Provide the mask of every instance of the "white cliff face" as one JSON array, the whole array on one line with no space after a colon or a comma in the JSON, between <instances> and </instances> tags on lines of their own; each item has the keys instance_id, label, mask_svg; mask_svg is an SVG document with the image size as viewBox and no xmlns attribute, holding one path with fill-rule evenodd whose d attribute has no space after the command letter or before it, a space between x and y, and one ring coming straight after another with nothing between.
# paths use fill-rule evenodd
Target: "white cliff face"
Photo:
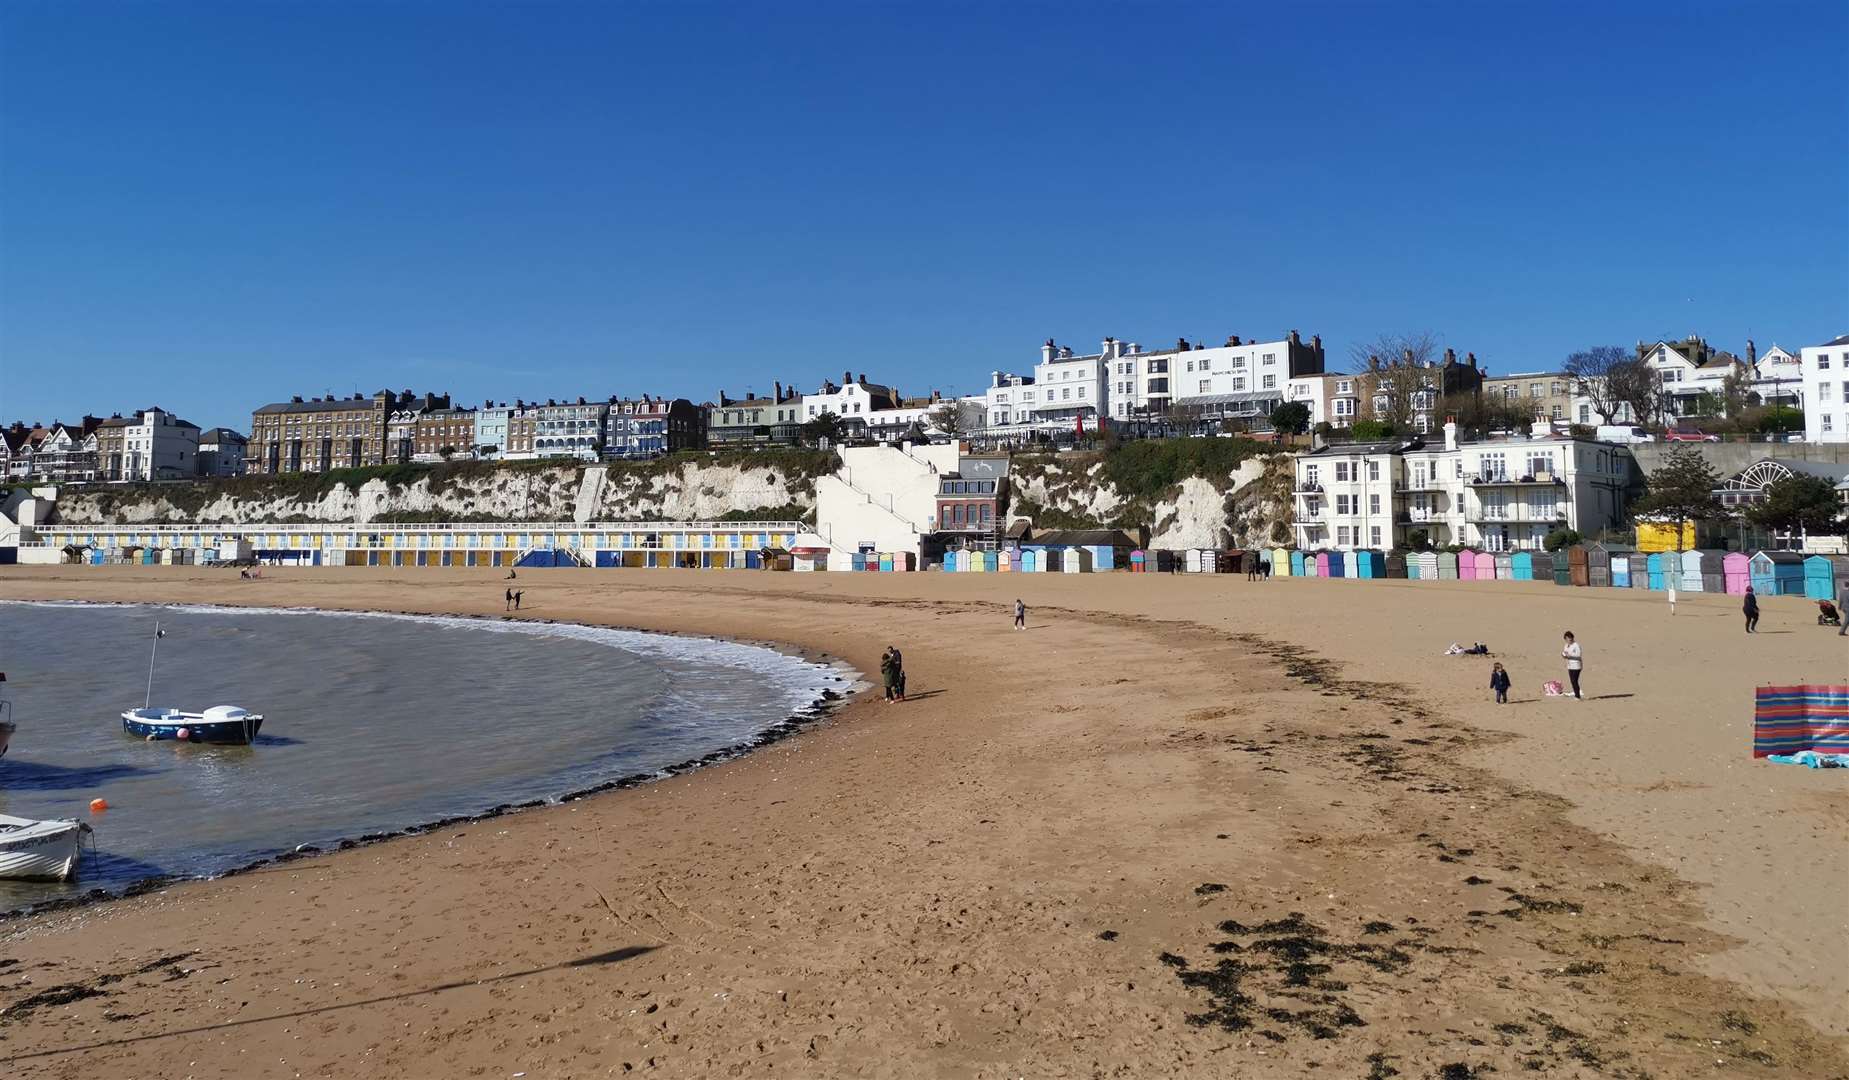
<instances>
[{"instance_id":1,"label":"white cliff face","mask_svg":"<svg viewBox=\"0 0 1849 1080\"><path fill-rule=\"evenodd\" d=\"M71 524L365 522L408 517L425 520L569 521L575 518L583 471L573 464L546 468L527 467L426 474L407 484L374 477L355 488L336 482L322 492L309 480L269 484L253 479L227 483L114 489L65 490L57 505L59 520ZM681 462L670 465L611 465L585 520L708 520L749 515L803 517L814 507L813 479L802 470L765 455L762 464Z\"/></svg>"},{"instance_id":2,"label":"white cliff face","mask_svg":"<svg viewBox=\"0 0 1849 1080\"><path fill-rule=\"evenodd\" d=\"M1252 456L1223 476L1185 478L1147 505L1122 494L1104 477L1101 463L1036 460L1010 474L1017 507L1046 508L1048 521L1037 522L1042 528L1071 522L1132 528L1148 526L1151 548L1225 548L1269 543L1274 520L1288 522L1291 508L1288 481L1279 492L1276 477L1293 472L1290 454Z\"/></svg>"}]
</instances>

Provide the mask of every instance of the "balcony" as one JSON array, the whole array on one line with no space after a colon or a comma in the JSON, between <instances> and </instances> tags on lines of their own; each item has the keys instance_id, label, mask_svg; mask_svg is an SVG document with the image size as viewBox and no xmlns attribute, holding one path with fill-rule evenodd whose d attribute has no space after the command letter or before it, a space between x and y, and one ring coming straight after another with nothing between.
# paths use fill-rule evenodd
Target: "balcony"
<instances>
[{"instance_id":1,"label":"balcony","mask_svg":"<svg viewBox=\"0 0 1849 1080\"><path fill-rule=\"evenodd\" d=\"M1395 480L1393 484L1393 491L1400 492L1444 491L1443 479L1436 477L1427 478L1400 478Z\"/></svg>"},{"instance_id":2,"label":"balcony","mask_svg":"<svg viewBox=\"0 0 1849 1080\"><path fill-rule=\"evenodd\" d=\"M1564 510L1552 509L1533 509L1521 506L1481 507L1466 512L1466 520L1472 523L1513 524L1550 524L1563 526L1567 524L1567 516Z\"/></svg>"},{"instance_id":3,"label":"balcony","mask_svg":"<svg viewBox=\"0 0 1849 1080\"><path fill-rule=\"evenodd\" d=\"M1293 489L1294 494L1303 495L1319 495L1324 492L1324 488L1319 483L1313 482L1301 483Z\"/></svg>"},{"instance_id":4,"label":"balcony","mask_svg":"<svg viewBox=\"0 0 1849 1080\"><path fill-rule=\"evenodd\" d=\"M1514 475L1503 473L1483 474L1467 478L1466 482L1472 486L1564 486L1564 480L1549 473Z\"/></svg>"}]
</instances>

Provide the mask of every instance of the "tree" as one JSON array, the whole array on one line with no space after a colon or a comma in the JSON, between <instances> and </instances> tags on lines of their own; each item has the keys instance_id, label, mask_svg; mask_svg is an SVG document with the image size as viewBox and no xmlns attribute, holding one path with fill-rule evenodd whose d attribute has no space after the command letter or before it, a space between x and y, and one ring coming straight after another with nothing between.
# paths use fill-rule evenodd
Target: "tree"
<instances>
[{"instance_id":1,"label":"tree","mask_svg":"<svg viewBox=\"0 0 1849 1080\"><path fill-rule=\"evenodd\" d=\"M1613 425L1639 383L1638 370L1648 372L1648 368L1630 351L1621 346L1608 345L1594 347L1570 354L1562 369L1573 379L1575 395L1585 398L1604 424Z\"/></svg>"},{"instance_id":2,"label":"tree","mask_svg":"<svg viewBox=\"0 0 1849 1080\"><path fill-rule=\"evenodd\" d=\"M1638 424L1649 426L1660 420L1663 411L1664 397L1660 375L1641 359L1617 367L1608 378L1608 384L1620 402L1629 407Z\"/></svg>"},{"instance_id":3,"label":"tree","mask_svg":"<svg viewBox=\"0 0 1849 1080\"><path fill-rule=\"evenodd\" d=\"M946 401L932 408L927 414L928 423L938 431L953 437L973 431L981 426L981 407L962 401Z\"/></svg>"},{"instance_id":4,"label":"tree","mask_svg":"<svg viewBox=\"0 0 1849 1080\"><path fill-rule=\"evenodd\" d=\"M1726 516L1726 511L1714 493L1723 479L1699 450L1684 443L1669 448L1663 464L1648 475L1646 494L1633 505L1633 512L1640 516L1659 516L1671 522L1676 534L1678 551L1682 550L1683 532L1682 523Z\"/></svg>"},{"instance_id":5,"label":"tree","mask_svg":"<svg viewBox=\"0 0 1849 1080\"><path fill-rule=\"evenodd\" d=\"M1400 432L1413 430L1417 412L1416 399L1421 392L1435 392L1435 359L1439 351L1436 337L1428 331L1401 335L1380 335L1375 340L1351 346L1351 358L1366 371L1362 380L1368 392L1362 406L1369 417L1387 422Z\"/></svg>"},{"instance_id":6,"label":"tree","mask_svg":"<svg viewBox=\"0 0 1849 1080\"><path fill-rule=\"evenodd\" d=\"M1351 430L1354 439L1359 442L1369 442L1385 440L1396 434L1394 426L1386 421L1373 419L1363 419L1353 423Z\"/></svg>"},{"instance_id":7,"label":"tree","mask_svg":"<svg viewBox=\"0 0 1849 1080\"><path fill-rule=\"evenodd\" d=\"M1782 434L1804 430L1804 415L1801 410L1774 406L1767 409L1757 422L1757 432L1764 434Z\"/></svg>"},{"instance_id":8,"label":"tree","mask_svg":"<svg viewBox=\"0 0 1849 1080\"><path fill-rule=\"evenodd\" d=\"M1282 402L1272 409L1269 419L1274 431L1287 435L1302 435L1310 428L1311 411L1307 403L1300 402Z\"/></svg>"},{"instance_id":9,"label":"tree","mask_svg":"<svg viewBox=\"0 0 1849 1080\"><path fill-rule=\"evenodd\" d=\"M801 434L804 441L814 445L821 445L825 439L830 446L841 442L845 431L845 423L839 415L826 411L803 424Z\"/></svg>"},{"instance_id":10,"label":"tree","mask_svg":"<svg viewBox=\"0 0 1849 1080\"><path fill-rule=\"evenodd\" d=\"M1795 474L1766 486L1762 500L1746 512L1746 517L1756 525L1779 532L1815 534L1838 534L1844 530L1840 518L1843 509L1833 485L1826 479L1806 474Z\"/></svg>"},{"instance_id":11,"label":"tree","mask_svg":"<svg viewBox=\"0 0 1849 1080\"><path fill-rule=\"evenodd\" d=\"M1444 396L1440 401L1437 414L1456 418L1461 434L1484 437L1496 432L1520 432L1525 434L1536 415L1535 406L1526 399L1505 399L1499 396L1459 393Z\"/></svg>"},{"instance_id":12,"label":"tree","mask_svg":"<svg viewBox=\"0 0 1849 1080\"><path fill-rule=\"evenodd\" d=\"M1547 551L1556 552L1580 543L1583 538L1579 532L1570 528L1562 527L1551 530L1544 539L1543 546Z\"/></svg>"}]
</instances>

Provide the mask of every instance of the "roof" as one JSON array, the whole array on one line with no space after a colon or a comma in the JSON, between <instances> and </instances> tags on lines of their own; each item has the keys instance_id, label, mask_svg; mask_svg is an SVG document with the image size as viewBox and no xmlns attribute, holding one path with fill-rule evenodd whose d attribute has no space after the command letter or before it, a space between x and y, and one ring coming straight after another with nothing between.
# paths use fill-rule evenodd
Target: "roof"
<instances>
[{"instance_id":1,"label":"roof","mask_svg":"<svg viewBox=\"0 0 1849 1080\"><path fill-rule=\"evenodd\" d=\"M1024 542L1033 546L1062 547L1082 547L1103 546L1135 548L1136 542L1120 530L1050 530L1042 532L1035 532Z\"/></svg>"},{"instance_id":2,"label":"roof","mask_svg":"<svg viewBox=\"0 0 1849 1080\"><path fill-rule=\"evenodd\" d=\"M1427 448L1419 438L1360 443L1331 443L1312 451L1308 456L1331 455L1399 453L1407 451Z\"/></svg>"},{"instance_id":3,"label":"roof","mask_svg":"<svg viewBox=\"0 0 1849 1080\"><path fill-rule=\"evenodd\" d=\"M1821 345L1816 347L1829 347L1849 345L1849 334L1845 334Z\"/></svg>"},{"instance_id":4,"label":"roof","mask_svg":"<svg viewBox=\"0 0 1849 1080\"><path fill-rule=\"evenodd\" d=\"M247 442L247 438L236 430L219 427L201 432L200 443Z\"/></svg>"},{"instance_id":5,"label":"roof","mask_svg":"<svg viewBox=\"0 0 1849 1080\"><path fill-rule=\"evenodd\" d=\"M1796 563L1801 564L1806 556L1800 552L1762 549L1754 553L1753 558L1763 557L1772 562L1790 564Z\"/></svg>"},{"instance_id":6,"label":"roof","mask_svg":"<svg viewBox=\"0 0 1849 1080\"><path fill-rule=\"evenodd\" d=\"M370 411L375 405L372 399L348 399L330 401L326 400L299 402L285 402L268 404L253 411L256 414L301 413L364 410Z\"/></svg>"}]
</instances>

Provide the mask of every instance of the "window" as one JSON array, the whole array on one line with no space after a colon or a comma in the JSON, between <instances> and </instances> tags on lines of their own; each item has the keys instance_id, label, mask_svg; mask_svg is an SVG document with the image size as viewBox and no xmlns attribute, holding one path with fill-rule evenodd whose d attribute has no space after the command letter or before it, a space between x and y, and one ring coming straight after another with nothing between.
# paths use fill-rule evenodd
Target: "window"
<instances>
[{"instance_id":1,"label":"window","mask_svg":"<svg viewBox=\"0 0 1849 1080\"><path fill-rule=\"evenodd\" d=\"M1506 478L1507 467L1505 455L1501 453L1486 453L1481 456L1480 467L1480 475L1493 478Z\"/></svg>"},{"instance_id":2,"label":"window","mask_svg":"<svg viewBox=\"0 0 1849 1080\"><path fill-rule=\"evenodd\" d=\"M1578 408L1577 414L1579 423L1583 425L1590 423L1590 406L1582 404Z\"/></svg>"},{"instance_id":3,"label":"window","mask_svg":"<svg viewBox=\"0 0 1849 1080\"><path fill-rule=\"evenodd\" d=\"M1337 515L1348 515L1354 513L1358 510L1358 501L1356 497L1348 494L1336 494L1335 499L1335 506ZM1338 471L1338 479L1342 478Z\"/></svg>"},{"instance_id":4,"label":"window","mask_svg":"<svg viewBox=\"0 0 1849 1080\"><path fill-rule=\"evenodd\" d=\"M1346 395L1352 392L1352 382L1347 380L1342 380L1337 382L1336 388L1337 393Z\"/></svg>"},{"instance_id":5,"label":"window","mask_svg":"<svg viewBox=\"0 0 1849 1080\"><path fill-rule=\"evenodd\" d=\"M1246 364L1246 357L1242 355L1238 356L1234 356L1231 360L1231 367L1236 370L1245 368Z\"/></svg>"},{"instance_id":6,"label":"window","mask_svg":"<svg viewBox=\"0 0 1849 1080\"><path fill-rule=\"evenodd\" d=\"M1192 374L1195 370L1195 366L1194 361L1190 360L1185 363L1185 371Z\"/></svg>"},{"instance_id":7,"label":"window","mask_svg":"<svg viewBox=\"0 0 1849 1080\"><path fill-rule=\"evenodd\" d=\"M1148 374L1168 374L1168 361L1164 359L1148 361Z\"/></svg>"},{"instance_id":8,"label":"window","mask_svg":"<svg viewBox=\"0 0 1849 1080\"><path fill-rule=\"evenodd\" d=\"M1380 494L1369 494L1369 514L1379 514L1381 511L1381 505Z\"/></svg>"},{"instance_id":9,"label":"window","mask_svg":"<svg viewBox=\"0 0 1849 1080\"><path fill-rule=\"evenodd\" d=\"M1273 353L1264 353L1262 362L1266 366L1270 366L1276 364L1277 354Z\"/></svg>"},{"instance_id":10,"label":"window","mask_svg":"<svg viewBox=\"0 0 1849 1080\"><path fill-rule=\"evenodd\" d=\"M1276 385L1276 376L1273 374L1267 374L1262 377L1262 389L1275 389Z\"/></svg>"},{"instance_id":11,"label":"window","mask_svg":"<svg viewBox=\"0 0 1849 1080\"><path fill-rule=\"evenodd\" d=\"M1082 385L1078 389L1077 397L1082 401L1086 396L1086 387Z\"/></svg>"},{"instance_id":12,"label":"window","mask_svg":"<svg viewBox=\"0 0 1849 1080\"><path fill-rule=\"evenodd\" d=\"M1551 473L1553 458L1551 454L1531 452L1528 457L1526 466L1525 475L1537 476L1543 473Z\"/></svg>"},{"instance_id":13,"label":"window","mask_svg":"<svg viewBox=\"0 0 1849 1080\"><path fill-rule=\"evenodd\" d=\"M1532 496L1530 504L1535 518L1542 521L1552 521L1558 513L1558 502L1556 497L1552 492L1541 491Z\"/></svg>"},{"instance_id":14,"label":"window","mask_svg":"<svg viewBox=\"0 0 1849 1080\"><path fill-rule=\"evenodd\" d=\"M1334 478L1336 482L1349 482L1353 477L1351 463L1338 461L1334 465Z\"/></svg>"},{"instance_id":15,"label":"window","mask_svg":"<svg viewBox=\"0 0 1849 1080\"><path fill-rule=\"evenodd\" d=\"M1165 394L1169 393L1168 382L1166 378L1148 379L1147 393L1152 394Z\"/></svg>"},{"instance_id":16,"label":"window","mask_svg":"<svg viewBox=\"0 0 1849 1080\"><path fill-rule=\"evenodd\" d=\"M1563 419L1564 410L1562 405L1556 404L1550 408L1550 419L1557 421Z\"/></svg>"},{"instance_id":17,"label":"window","mask_svg":"<svg viewBox=\"0 0 1849 1080\"><path fill-rule=\"evenodd\" d=\"M1543 385L1539 383L1534 383L1530 385L1530 397L1537 399L1543 397Z\"/></svg>"},{"instance_id":18,"label":"window","mask_svg":"<svg viewBox=\"0 0 1849 1080\"><path fill-rule=\"evenodd\" d=\"M1242 377L1237 377L1232 380L1232 390L1236 392L1244 391L1246 387L1246 379Z\"/></svg>"},{"instance_id":19,"label":"window","mask_svg":"<svg viewBox=\"0 0 1849 1080\"><path fill-rule=\"evenodd\" d=\"M1370 529L1370 546L1377 549L1382 546L1382 531L1380 526L1372 526Z\"/></svg>"},{"instance_id":20,"label":"window","mask_svg":"<svg viewBox=\"0 0 1849 1080\"><path fill-rule=\"evenodd\" d=\"M1204 379L1199 381L1198 386L1198 393L1205 395L1209 393L1211 385L1211 380Z\"/></svg>"},{"instance_id":21,"label":"window","mask_svg":"<svg viewBox=\"0 0 1849 1080\"><path fill-rule=\"evenodd\" d=\"M1307 486L1313 486L1317 483L1319 466L1312 464L1305 467L1304 478Z\"/></svg>"},{"instance_id":22,"label":"window","mask_svg":"<svg viewBox=\"0 0 1849 1080\"><path fill-rule=\"evenodd\" d=\"M1069 400L1071 397L1071 388L1062 388L1061 395L1061 400Z\"/></svg>"},{"instance_id":23,"label":"window","mask_svg":"<svg viewBox=\"0 0 1849 1080\"><path fill-rule=\"evenodd\" d=\"M1829 433L1833 431L1833 416L1826 412L1821 414L1821 425L1820 430L1825 433Z\"/></svg>"},{"instance_id":24,"label":"window","mask_svg":"<svg viewBox=\"0 0 1849 1080\"><path fill-rule=\"evenodd\" d=\"M1376 481L1380 479L1380 463L1371 459L1367 464L1368 479L1371 481Z\"/></svg>"},{"instance_id":25,"label":"window","mask_svg":"<svg viewBox=\"0 0 1849 1080\"><path fill-rule=\"evenodd\" d=\"M1828 381L1824 381L1819 384L1820 390L1820 399L1827 400L1830 398L1832 391L1832 383ZM1849 387L1849 382L1844 385Z\"/></svg>"},{"instance_id":26,"label":"window","mask_svg":"<svg viewBox=\"0 0 1849 1080\"><path fill-rule=\"evenodd\" d=\"M1819 353L1817 356L1817 365L1819 370L1826 370L1830 368L1830 356L1826 353Z\"/></svg>"}]
</instances>

